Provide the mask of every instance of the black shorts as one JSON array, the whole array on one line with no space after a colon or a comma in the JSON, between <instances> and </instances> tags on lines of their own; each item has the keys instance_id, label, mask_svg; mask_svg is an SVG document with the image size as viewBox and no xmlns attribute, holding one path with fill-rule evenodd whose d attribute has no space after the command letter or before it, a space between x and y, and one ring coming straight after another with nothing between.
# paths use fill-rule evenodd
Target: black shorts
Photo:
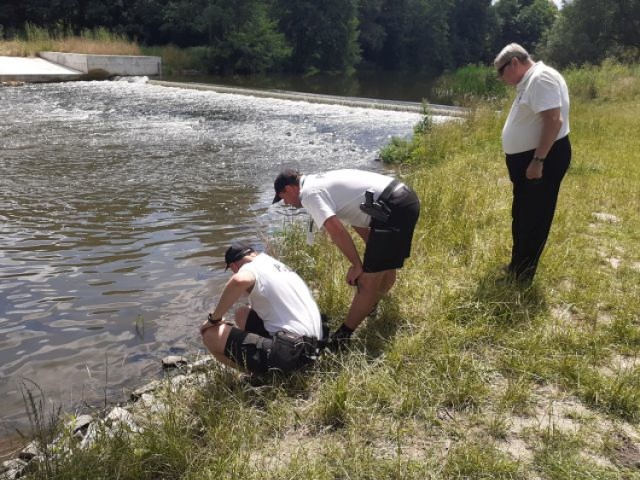
<instances>
[{"instance_id":1,"label":"black shorts","mask_svg":"<svg viewBox=\"0 0 640 480\"><path fill-rule=\"evenodd\" d=\"M406 185L401 185L392 192L387 203L391 211L389 220L385 223L372 218L370 225L371 228L366 246L363 263L364 272L373 273L402 267L406 258L410 256L411 247L414 230L419 217L420 209L420 202L415 192Z\"/></svg>"},{"instance_id":2,"label":"black shorts","mask_svg":"<svg viewBox=\"0 0 640 480\"><path fill-rule=\"evenodd\" d=\"M224 354L239 365L254 373L263 374L272 369L288 372L297 370L308 365L312 362L312 356L317 354L318 343L316 339L283 332L279 332L274 337L265 329L263 321L254 310L250 310L244 330L232 327L225 346ZM285 338L289 338L291 343L283 345L283 333Z\"/></svg>"},{"instance_id":3,"label":"black shorts","mask_svg":"<svg viewBox=\"0 0 640 480\"><path fill-rule=\"evenodd\" d=\"M253 309L249 311L244 331L236 327L231 327L231 331L226 342L224 352L225 355L239 365L254 373L266 373L269 368L268 357L273 341L271 336L264 326L264 322Z\"/></svg>"}]
</instances>

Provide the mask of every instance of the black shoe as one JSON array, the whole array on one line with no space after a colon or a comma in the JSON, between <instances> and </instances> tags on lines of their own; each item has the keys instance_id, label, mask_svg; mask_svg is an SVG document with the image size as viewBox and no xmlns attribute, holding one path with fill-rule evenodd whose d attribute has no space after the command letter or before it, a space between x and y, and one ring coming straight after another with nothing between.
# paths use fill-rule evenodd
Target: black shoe
<instances>
[{"instance_id":1,"label":"black shoe","mask_svg":"<svg viewBox=\"0 0 640 480\"><path fill-rule=\"evenodd\" d=\"M515 273L511 265L512 264L504 264L497 268L497 283L507 283L515 279Z\"/></svg>"},{"instance_id":2,"label":"black shoe","mask_svg":"<svg viewBox=\"0 0 640 480\"><path fill-rule=\"evenodd\" d=\"M330 335L327 342L326 348L330 351L335 353L343 351L347 349L349 344L351 340L351 334L337 330Z\"/></svg>"},{"instance_id":3,"label":"black shoe","mask_svg":"<svg viewBox=\"0 0 640 480\"><path fill-rule=\"evenodd\" d=\"M506 265L499 269L500 274L495 281L496 285L511 285L525 288L530 286L533 281L533 276L527 272L523 273L518 273L511 269L510 265Z\"/></svg>"}]
</instances>

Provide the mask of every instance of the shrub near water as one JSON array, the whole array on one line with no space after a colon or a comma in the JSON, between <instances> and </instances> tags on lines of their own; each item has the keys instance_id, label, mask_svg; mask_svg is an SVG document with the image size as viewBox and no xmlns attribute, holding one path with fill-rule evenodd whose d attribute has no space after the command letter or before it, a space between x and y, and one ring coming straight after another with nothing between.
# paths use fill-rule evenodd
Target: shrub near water
<instances>
[{"instance_id":1,"label":"shrub near water","mask_svg":"<svg viewBox=\"0 0 640 480\"><path fill-rule=\"evenodd\" d=\"M164 46L142 47L143 55L158 56L162 58L163 75L177 75L197 72L198 73L205 73L207 47L202 47L180 48L174 45L168 45Z\"/></svg>"},{"instance_id":2,"label":"shrub near water","mask_svg":"<svg viewBox=\"0 0 640 480\"><path fill-rule=\"evenodd\" d=\"M502 99L506 94L506 87L496 76L495 69L489 66L477 65L469 65L459 69L452 73L446 74L439 78L432 90L431 101L448 105L470 106L482 100L487 101L493 101Z\"/></svg>"},{"instance_id":3,"label":"shrub near water","mask_svg":"<svg viewBox=\"0 0 640 480\"><path fill-rule=\"evenodd\" d=\"M526 290L497 282L497 267L507 261L510 248L510 187L499 140L509 101L504 101L502 114L485 104L462 122L431 124L406 145L411 164L396 165L401 178L413 186L423 203L412 252L391 294L381 302L381 315L367 320L359 329L349 352L337 355L328 354L308 373L273 379L255 388L220 366L210 369L208 382L194 394L175 398L167 403L171 411L133 442L110 438L76 457L58 478L81 478L89 470L92 478L349 478L353 479L566 478L640 478L634 463L640 460L638 423L640 419L640 241L638 142L640 134L638 98L631 96L640 79L633 69L616 66L628 74L631 88L593 102L576 93L572 103L573 164L563 185L554 226L534 284ZM308 281L335 328L344 319L353 291L343 280L348 266L337 249L321 234L307 247L303 230L289 224L269 247ZM615 214L617 221L599 221L593 213ZM572 71L566 75L572 85L581 73ZM605 68L593 71L596 77L610 75Z\"/></svg>"}]
</instances>

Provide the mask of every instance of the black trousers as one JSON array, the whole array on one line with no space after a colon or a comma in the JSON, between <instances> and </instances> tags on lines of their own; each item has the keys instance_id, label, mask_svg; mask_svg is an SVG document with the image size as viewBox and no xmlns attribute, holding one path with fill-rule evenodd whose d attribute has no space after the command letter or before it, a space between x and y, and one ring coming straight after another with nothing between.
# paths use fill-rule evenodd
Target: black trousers
<instances>
[{"instance_id":1,"label":"black trousers","mask_svg":"<svg viewBox=\"0 0 640 480\"><path fill-rule=\"evenodd\" d=\"M555 211L561 183L569 167L571 159L571 145L567 135L554 143L545 160L542 179L530 180L526 179L526 170L534 155L534 150L513 154L506 154L506 162L513 188L512 219L512 232L513 242L511 262L509 266L510 272L520 280L531 281L536 273L538 262L547 241Z\"/></svg>"}]
</instances>

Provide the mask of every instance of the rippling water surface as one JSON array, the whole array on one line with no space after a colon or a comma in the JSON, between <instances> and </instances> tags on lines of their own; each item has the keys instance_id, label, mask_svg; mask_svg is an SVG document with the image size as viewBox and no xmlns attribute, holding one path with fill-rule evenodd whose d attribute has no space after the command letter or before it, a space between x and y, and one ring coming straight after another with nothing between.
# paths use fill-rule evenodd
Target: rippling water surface
<instances>
[{"instance_id":1,"label":"rippling water surface","mask_svg":"<svg viewBox=\"0 0 640 480\"><path fill-rule=\"evenodd\" d=\"M162 356L201 347L197 329L226 279L219 259L230 240L241 238L259 244L258 232L282 221L282 208L270 206L273 178L284 165L311 172L340 167L381 168L373 159L391 135L408 135L419 117L415 114L302 103L150 86L141 81L83 82L0 88L0 359L0 394L4 427L22 423L25 411L19 386L25 378L36 382L50 398L68 407L83 401L94 402L106 394L113 401L123 397L122 388L136 385L157 372Z\"/></svg>"}]
</instances>

